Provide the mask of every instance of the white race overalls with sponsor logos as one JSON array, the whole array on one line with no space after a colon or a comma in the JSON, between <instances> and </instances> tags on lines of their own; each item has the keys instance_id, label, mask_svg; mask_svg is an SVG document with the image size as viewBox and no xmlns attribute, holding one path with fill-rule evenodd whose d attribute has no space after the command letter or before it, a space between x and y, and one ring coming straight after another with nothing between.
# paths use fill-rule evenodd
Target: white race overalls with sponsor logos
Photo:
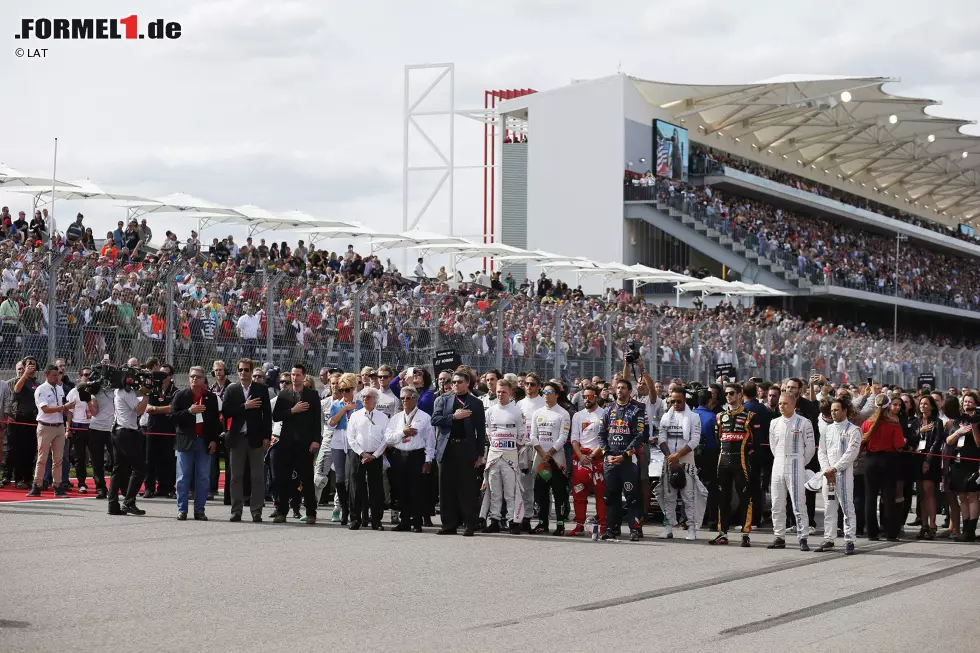
<instances>
[{"instance_id":1,"label":"white race overalls with sponsor logos","mask_svg":"<svg viewBox=\"0 0 980 653\"><path fill-rule=\"evenodd\" d=\"M486 410L486 423L489 443L484 482L485 491L480 517L501 520L502 503L506 501L510 521L519 522L524 518L523 491L518 452L520 447L526 444L526 432L522 411L515 403L511 402L505 405L495 403Z\"/></svg>"}]
</instances>

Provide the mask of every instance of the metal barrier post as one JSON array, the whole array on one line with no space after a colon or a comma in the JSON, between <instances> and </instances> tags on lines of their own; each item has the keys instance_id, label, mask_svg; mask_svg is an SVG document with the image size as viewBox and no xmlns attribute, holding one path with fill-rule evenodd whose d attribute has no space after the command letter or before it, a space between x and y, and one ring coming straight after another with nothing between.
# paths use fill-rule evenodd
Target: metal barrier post
<instances>
[{"instance_id":1,"label":"metal barrier post","mask_svg":"<svg viewBox=\"0 0 980 653\"><path fill-rule=\"evenodd\" d=\"M554 362L554 377L560 381L563 379L562 372L562 357L561 344L563 336L563 319L565 311L565 305L560 305L556 313L555 320L555 338L554 345L555 349Z\"/></svg>"},{"instance_id":2,"label":"metal barrier post","mask_svg":"<svg viewBox=\"0 0 980 653\"><path fill-rule=\"evenodd\" d=\"M266 304L265 308L266 316L266 360L271 363L273 362L275 327L275 320L274 316L275 306L275 296L279 283L286 277L286 273L280 272L273 276L270 281L267 270L263 268L262 274L264 283L266 290Z\"/></svg>"},{"instance_id":3,"label":"metal barrier post","mask_svg":"<svg viewBox=\"0 0 980 653\"><path fill-rule=\"evenodd\" d=\"M949 387L949 381L947 378L943 357L945 352L949 347L946 344L939 349L937 358L934 364L934 372L936 376L939 387Z\"/></svg>"},{"instance_id":4,"label":"metal barrier post","mask_svg":"<svg viewBox=\"0 0 980 653\"><path fill-rule=\"evenodd\" d=\"M772 328L767 328L764 333L765 333L765 379L768 381L772 381L771 362L772 335Z\"/></svg>"},{"instance_id":5,"label":"metal barrier post","mask_svg":"<svg viewBox=\"0 0 980 653\"><path fill-rule=\"evenodd\" d=\"M366 283L354 293L353 304L353 317L354 373L359 375L361 368L361 300L369 287Z\"/></svg>"},{"instance_id":6,"label":"metal barrier post","mask_svg":"<svg viewBox=\"0 0 980 653\"><path fill-rule=\"evenodd\" d=\"M654 381L658 381L659 347L659 327L666 317L659 317L653 321L651 329L651 362L650 367L651 377ZM611 379L611 373L606 377Z\"/></svg>"},{"instance_id":7,"label":"metal barrier post","mask_svg":"<svg viewBox=\"0 0 980 653\"><path fill-rule=\"evenodd\" d=\"M504 348L503 344L504 336L503 319L505 311L508 309L512 301L512 296L501 297L497 309L495 323L496 330L495 355L495 368L503 374L503 352Z\"/></svg>"},{"instance_id":8,"label":"metal barrier post","mask_svg":"<svg viewBox=\"0 0 980 653\"><path fill-rule=\"evenodd\" d=\"M178 329L175 323L175 312L174 308L176 291L176 281L177 271L171 270L164 271L166 289L167 303L165 317L166 322L165 347L165 360L167 364L173 365L175 357L175 340Z\"/></svg>"},{"instance_id":9,"label":"metal barrier post","mask_svg":"<svg viewBox=\"0 0 980 653\"><path fill-rule=\"evenodd\" d=\"M48 282L48 303L47 340L47 353L48 363L53 363L57 357L57 305L58 301L57 294L57 282L58 270L65 259L64 255L59 253L49 252L49 259Z\"/></svg>"}]
</instances>

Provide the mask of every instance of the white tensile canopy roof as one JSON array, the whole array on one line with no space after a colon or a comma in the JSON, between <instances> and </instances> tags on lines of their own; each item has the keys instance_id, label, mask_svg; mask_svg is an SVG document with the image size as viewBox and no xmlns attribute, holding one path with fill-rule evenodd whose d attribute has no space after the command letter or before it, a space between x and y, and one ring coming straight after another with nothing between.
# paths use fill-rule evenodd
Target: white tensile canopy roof
<instances>
[{"instance_id":1,"label":"white tensile canopy roof","mask_svg":"<svg viewBox=\"0 0 980 653\"><path fill-rule=\"evenodd\" d=\"M487 257L488 258L498 258L504 256L516 256L526 252L518 248L499 243L485 243L463 242L464 243L440 244L433 244L428 247L430 252L449 254L454 254L460 259Z\"/></svg>"},{"instance_id":2,"label":"white tensile canopy roof","mask_svg":"<svg viewBox=\"0 0 980 653\"><path fill-rule=\"evenodd\" d=\"M424 231L410 230L399 234L391 238L383 239L379 239L377 245L379 249L404 249L409 248L428 249L431 245L441 244L445 245L465 243L469 242L462 238Z\"/></svg>"},{"instance_id":3,"label":"white tensile canopy roof","mask_svg":"<svg viewBox=\"0 0 980 653\"><path fill-rule=\"evenodd\" d=\"M5 189L14 189L15 187L32 186L42 186L50 188L52 185L72 187L72 184L37 175L26 174L0 164L0 188Z\"/></svg>"},{"instance_id":4,"label":"white tensile canopy roof","mask_svg":"<svg viewBox=\"0 0 980 653\"><path fill-rule=\"evenodd\" d=\"M534 250L521 253L502 256L497 260L511 262L532 261L563 260L567 260L566 256L551 253L540 250Z\"/></svg>"},{"instance_id":5,"label":"white tensile canopy roof","mask_svg":"<svg viewBox=\"0 0 980 653\"><path fill-rule=\"evenodd\" d=\"M351 223L341 222L315 217L300 211L274 212L250 204L234 207L234 209L241 217L231 216L230 221L238 222L247 225L250 237L271 230L281 230L306 231L318 228L352 227Z\"/></svg>"},{"instance_id":6,"label":"white tensile canopy roof","mask_svg":"<svg viewBox=\"0 0 980 653\"><path fill-rule=\"evenodd\" d=\"M20 192L35 194L40 202L47 203L53 199L58 200L76 201L85 200L107 200L145 202L152 201L140 195L122 193L106 190L93 181L87 179L74 181L67 184L60 182L54 189L53 194L51 188L32 187L28 188L17 188L11 189Z\"/></svg>"},{"instance_id":7,"label":"white tensile canopy roof","mask_svg":"<svg viewBox=\"0 0 980 653\"><path fill-rule=\"evenodd\" d=\"M727 85L695 85L673 84L630 78L647 101L673 114L672 122L686 126L693 139L710 147L718 138L717 146L722 150L727 139L738 138L754 145L763 164L766 156L776 156L800 167L798 173L820 182L821 176L864 184L912 203L908 210L926 215L934 210L965 222L980 215L980 137L962 133L960 128L974 121L940 117L925 112L938 101L900 96L884 91L885 84L899 81L889 77L853 77L788 75L749 84Z\"/></svg>"},{"instance_id":8,"label":"white tensile canopy roof","mask_svg":"<svg viewBox=\"0 0 980 653\"><path fill-rule=\"evenodd\" d=\"M144 201L128 202L124 205L137 215L149 213L179 212L199 215L243 217L234 209L183 193L174 193L161 198L154 198Z\"/></svg>"}]
</instances>

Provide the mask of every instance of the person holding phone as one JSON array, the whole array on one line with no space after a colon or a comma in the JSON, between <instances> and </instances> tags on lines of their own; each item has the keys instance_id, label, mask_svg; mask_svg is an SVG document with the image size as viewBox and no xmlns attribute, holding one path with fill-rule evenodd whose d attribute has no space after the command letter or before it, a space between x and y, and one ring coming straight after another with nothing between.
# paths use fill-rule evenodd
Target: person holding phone
<instances>
[{"instance_id":1,"label":"person holding phone","mask_svg":"<svg viewBox=\"0 0 980 653\"><path fill-rule=\"evenodd\" d=\"M959 501L963 527L957 541L972 542L976 540L977 521L980 516L980 482L978 478L980 451L980 415L977 411L980 398L975 392L970 391L964 394L962 400L962 413L954 423L954 428L946 440L947 445L953 448L956 458L950 462L950 489L956 494Z\"/></svg>"}]
</instances>

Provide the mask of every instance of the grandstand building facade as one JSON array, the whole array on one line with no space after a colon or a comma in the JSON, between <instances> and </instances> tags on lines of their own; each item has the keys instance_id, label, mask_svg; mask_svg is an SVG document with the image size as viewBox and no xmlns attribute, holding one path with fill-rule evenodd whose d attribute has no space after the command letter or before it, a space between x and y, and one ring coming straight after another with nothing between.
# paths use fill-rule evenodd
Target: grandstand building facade
<instances>
[{"instance_id":1,"label":"grandstand building facade","mask_svg":"<svg viewBox=\"0 0 980 653\"><path fill-rule=\"evenodd\" d=\"M930 323L939 318L956 329L974 329L980 317L980 296L972 278L980 258L980 244L971 228L980 213L980 139L960 132L967 121L936 117L924 111L935 101L894 96L883 89L891 78L782 77L753 84L716 86L669 84L616 75L503 101L498 107L503 119L526 123L526 137L502 144L500 242L533 250L556 251L593 260L680 270L703 270L715 276L758 283L789 293L783 300L795 310L837 318L861 305L860 317L890 325L896 305L904 323ZM587 294L601 291L603 280L593 277L581 280ZM513 275L535 277L540 271L530 262Z\"/></svg>"}]
</instances>

